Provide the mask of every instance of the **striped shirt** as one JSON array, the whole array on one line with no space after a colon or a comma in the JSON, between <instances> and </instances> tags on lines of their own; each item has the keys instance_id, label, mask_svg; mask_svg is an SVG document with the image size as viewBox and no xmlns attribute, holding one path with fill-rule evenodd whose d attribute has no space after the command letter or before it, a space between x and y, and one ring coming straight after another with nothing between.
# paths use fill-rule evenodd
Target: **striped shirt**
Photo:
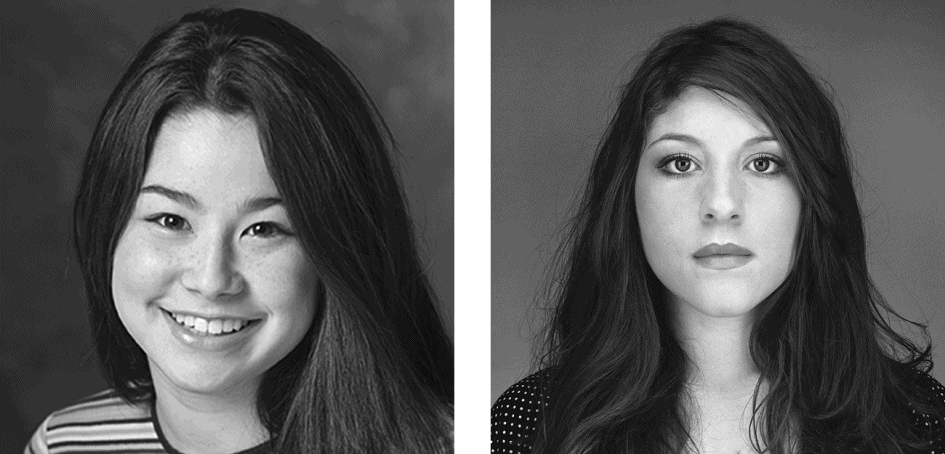
<instances>
[{"instance_id":1,"label":"striped shirt","mask_svg":"<svg viewBox=\"0 0 945 454\"><path fill-rule=\"evenodd\" d=\"M107 390L88 397L70 406L52 413L46 418L35 432L23 454L106 453L117 453L179 454L167 441L153 412L153 406L148 404L134 405L127 403L113 390ZM241 452L238 454L262 454L268 452L267 442Z\"/></svg>"}]
</instances>

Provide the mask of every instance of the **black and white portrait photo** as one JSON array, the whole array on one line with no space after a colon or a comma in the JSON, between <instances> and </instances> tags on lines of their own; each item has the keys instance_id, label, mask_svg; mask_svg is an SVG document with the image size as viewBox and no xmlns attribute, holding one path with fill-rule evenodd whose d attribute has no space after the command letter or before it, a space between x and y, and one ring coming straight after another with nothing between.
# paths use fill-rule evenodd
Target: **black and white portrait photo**
<instances>
[{"instance_id":1,"label":"black and white portrait photo","mask_svg":"<svg viewBox=\"0 0 945 454\"><path fill-rule=\"evenodd\" d=\"M4 128L3 207L12 222L4 245L2 357L4 452L332 453L343 452L453 452L453 14L451 2L175 2L41 2L3 7Z\"/></svg>"},{"instance_id":2,"label":"black and white portrait photo","mask_svg":"<svg viewBox=\"0 0 945 454\"><path fill-rule=\"evenodd\" d=\"M492 2L492 390L492 453L930 453L945 450L945 379L939 350L945 337L943 299L945 184L939 174L943 164L945 41L942 8L930 2Z\"/></svg>"}]
</instances>

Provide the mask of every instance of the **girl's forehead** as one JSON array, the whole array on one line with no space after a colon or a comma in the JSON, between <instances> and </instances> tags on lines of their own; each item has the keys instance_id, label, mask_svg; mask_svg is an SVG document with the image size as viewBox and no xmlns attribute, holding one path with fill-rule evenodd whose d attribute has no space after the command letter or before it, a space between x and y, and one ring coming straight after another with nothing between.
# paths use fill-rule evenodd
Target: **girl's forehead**
<instances>
[{"instance_id":1,"label":"girl's forehead","mask_svg":"<svg viewBox=\"0 0 945 454\"><path fill-rule=\"evenodd\" d=\"M771 132L762 119L743 101L733 96L699 87L689 87L682 92L678 98L674 100L659 114L655 116L649 127L647 138L647 144L658 139L661 135L668 133L685 134L707 138L736 138L760 136L770 136Z\"/></svg>"},{"instance_id":2,"label":"girl's forehead","mask_svg":"<svg viewBox=\"0 0 945 454\"><path fill-rule=\"evenodd\" d=\"M260 144L256 123L252 117L229 115L206 109L201 109L168 117L162 124L156 137L142 186L155 185L171 186L178 190L185 191L201 199L224 202L232 199L263 194L269 196L277 195L276 185L269 174Z\"/></svg>"}]
</instances>

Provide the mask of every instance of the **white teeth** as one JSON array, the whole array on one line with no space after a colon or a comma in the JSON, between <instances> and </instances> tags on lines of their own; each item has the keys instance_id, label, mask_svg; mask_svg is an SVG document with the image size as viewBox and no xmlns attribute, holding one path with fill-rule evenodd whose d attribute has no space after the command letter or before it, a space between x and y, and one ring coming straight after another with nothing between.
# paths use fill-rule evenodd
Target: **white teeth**
<instances>
[{"instance_id":1,"label":"white teeth","mask_svg":"<svg viewBox=\"0 0 945 454\"><path fill-rule=\"evenodd\" d=\"M232 323L232 327L229 331L239 331L245 327L249 324L249 321L232 319L230 319L225 322L228 323ZM226 329L223 330L226 331Z\"/></svg>"},{"instance_id":2,"label":"white teeth","mask_svg":"<svg viewBox=\"0 0 945 454\"><path fill-rule=\"evenodd\" d=\"M214 335L239 331L249 324L249 321L236 319L215 319L209 320L194 316L170 313L170 315L180 324L200 333Z\"/></svg>"}]
</instances>

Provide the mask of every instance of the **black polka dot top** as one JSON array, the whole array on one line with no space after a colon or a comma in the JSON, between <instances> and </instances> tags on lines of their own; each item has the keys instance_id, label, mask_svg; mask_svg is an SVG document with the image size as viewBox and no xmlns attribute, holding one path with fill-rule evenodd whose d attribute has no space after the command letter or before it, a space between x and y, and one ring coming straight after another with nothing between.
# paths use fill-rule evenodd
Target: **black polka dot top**
<instances>
[{"instance_id":1,"label":"black polka dot top","mask_svg":"<svg viewBox=\"0 0 945 454\"><path fill-rule=\"evenodd\" d=\"M548 405L547 396L542 391L542 371L527 377L512 386L502 394L492 407L491 418L491 453L496 454L530 454L537 425L543 409ZM936 400L931 404L945 409L945 387L932 377L926 374L920 374L919 385L931 390ZM925 429L940 424L939 420L931 416L913 411L914 423L918 429ZM928 454L945 454L945 441L930 442Z\"/></svg>"}]
</instances>

